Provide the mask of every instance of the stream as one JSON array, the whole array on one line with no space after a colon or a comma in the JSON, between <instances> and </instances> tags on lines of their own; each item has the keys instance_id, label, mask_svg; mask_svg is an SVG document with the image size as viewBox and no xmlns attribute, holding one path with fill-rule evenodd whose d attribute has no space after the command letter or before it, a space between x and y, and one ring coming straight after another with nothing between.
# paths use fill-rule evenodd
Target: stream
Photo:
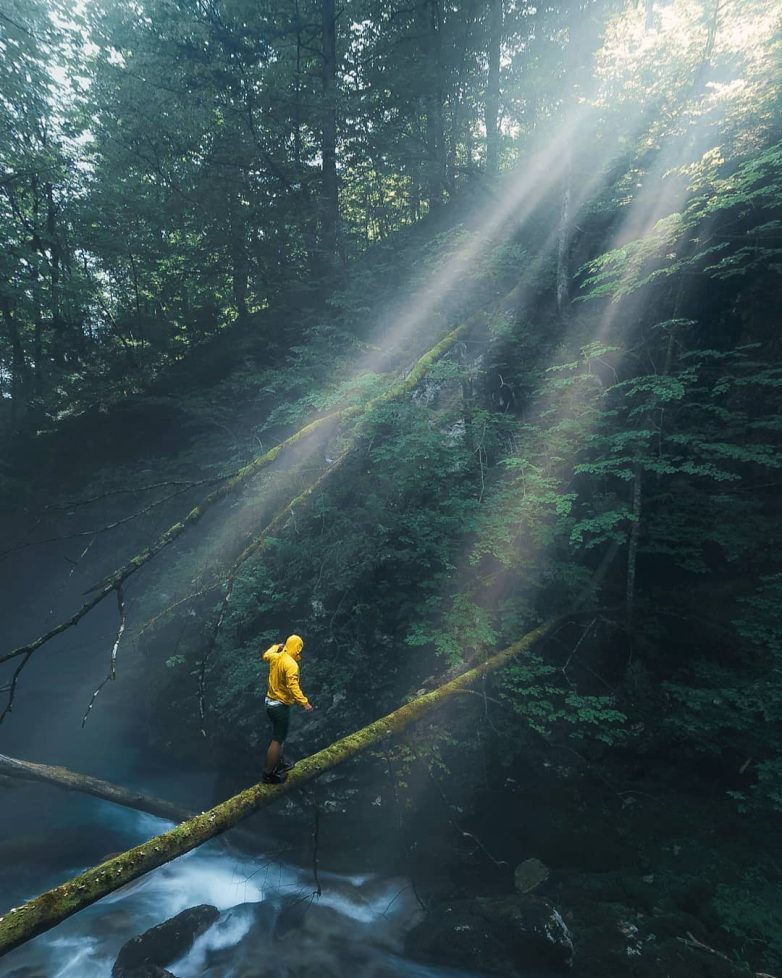
<instances>
[{"instance_id":1,"label":"stream","mask_svg":"<svg viewBox=\"0 0 782 978\"><path fill-rule=\"evenodd\" d=\"M312 872L286 863L275 852L275 841L269 839L265 857L240 855L216 840L164 866L65 921L56 928L10 953L0 965L1 978L108 978L120 948L128 940L189 907L207 903L221 911L218 921L197 939L189 953L167 967L179 978L259 978L268 974L284 978L344 976L349 969L358 969L363 978L456 978L469 973L417 964L400 956L405 933L420 915L410 884L405 879L380 878L367 874L348 876L320 872L322 896L315 896ZM41 784L13 789L15 812L5 803L0 814L0 890L3 906L15 905L82 869L97 848L108 852L137 844L170 826L165 821L103 802L64 794Z\"/></svg>"}]
</instances>

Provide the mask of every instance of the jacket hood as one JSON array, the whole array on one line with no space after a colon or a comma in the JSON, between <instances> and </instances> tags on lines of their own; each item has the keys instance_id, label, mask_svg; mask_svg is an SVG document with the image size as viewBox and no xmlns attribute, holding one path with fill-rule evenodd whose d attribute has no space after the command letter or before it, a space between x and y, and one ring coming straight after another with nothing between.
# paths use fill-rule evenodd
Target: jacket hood
<instances>
[{"instance_id":1,"label":"jacket hood","mask_svg":"<svg viewBox=\"0 0 782 978\"><path fill-rule=\"evenodd\" d=\"M293 634L288 637L284 644L283 651L288 653L293 658L298 661L299 660L304 643L300 636Z\"/></svg>"}]
</instances>

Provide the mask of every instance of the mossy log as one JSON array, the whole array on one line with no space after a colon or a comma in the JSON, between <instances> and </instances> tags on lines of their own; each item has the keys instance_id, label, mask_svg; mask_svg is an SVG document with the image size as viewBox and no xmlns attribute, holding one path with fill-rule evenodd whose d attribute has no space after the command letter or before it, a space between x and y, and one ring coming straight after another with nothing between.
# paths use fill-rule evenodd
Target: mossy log
<instances>
[{"instance_id":1,"label":"mossy log","mask_svg":"<svg viewBox=\"0 0 782 978\"><path fill-rule=\"evenodd\" d=\"M174 822L182 822L193 816L193 812L163 799L117 785L99 778L82 774L61 766L36 763L15 758L0 753L0 775L15 779L41 782L67 790L83 793Z\"/></svg>"},{"instance_id":2,"label":"mossy log","mask_svg":"<svg viewBox=\"0 0 782 978\"><path fill-rule=\"evenodd\" d=\"M230 585L242 565L259 551L295 509L307 503L322 485L338 471L354 449L365 425L375 408L413 390L436 361L442 357L465 333L483 319L483 315L477 315L454 329L417 361L414 367L403 379L392 385L385 391L357 409L351 409L351 416L361 415L344 444L338 457L311 483L294 498L288 501L259 533L248 542L229 570L226 578Z\"/></svg>"},{"instance_id":3,"label":"mossy log","mask_svg":"<svg viewBox=\"0 0 782 978\"><path fill-rule=\"evenodd\" d=\"M312 421L272 448L255 458L232 475L191 509L185 517L168 528L151 544L132 557L123 565L90 589L91 595L71 617L61 622L31 642L0 655L0 664L19 658L23 659L11 683L11 702L19 674L36 650L52 639L78 624L87 614L142 567L199 521L208 510L272 462L287 448L303 440L315 431L328 423L343 423L366 414L379 404L392 399L414 388L435 362L446 353L478 318L474 317L453 330L425 353L406 376L367 403L348 406ZM289 511L297 500L293 500L283 511ZM0 716L0 722L9 710L8 706ZM310 495L311 489L305 491L304 496Z\"/></svg>"},{"instance_id":4,"label":"mossy log","mask_svg":"<svg viewBox=\"0 0 782 978\"><path fill-rule=\"evenodd\" d=\"M527 652L562 619L556 618L545 622L505 649L434 690L420 696L393 712L297 763L286 782L280 785L256 784L215 807L136 847L112 858L21 906L10 910L0 917L0 956L40 934L115 890L228 830L244 819L337 765L364 751L422 718L485 675L502 667L521 654Z\"/></svg>"},{"instance_id":5,"label":"mossy log","mask_svg":"<svg viewBox=\"0 0 782 978\"><path fill-rule=\"evenodd\" d=\"M154 542L132 557L121 567L91 589L92 595L71 617L58 624L34 641L0 656L0 664L19 657L28 657L44 644L76 624L99 603L160 552L176 540L188 529L200 521L207 511L267 465L274 461L284 449L300 441L323 424L338 418L338 412L313 421L262 455L257 457L236 472L203 499L181 520L166 529Z\"/></svg>"},{"instance_id":6,"label":"mossy log","mask_svg":"<svg viewBox=\"0 0 782 978\"><path fill-rule=\"evenodd\" d=\"M477 315L455 328L425 354L405 377L365 404L352 407L340 413L341 421L361 415L345 440L338 457L295 497L286 501L265 526L250 538L226 572L215 574L212 579L196 591L178 599L143 625L145 630L155 625L195 597L201 597L220 587L224 589L222 604L218 616L218 625L213 634L213 641L222 622L237 574L246 561L259 553L295 510L309 502L317 492L342 466L350 456L373 409L413 390L435 362L447 352L465 333L479 322L482 317Z\"/></svg>"}]
</instances>

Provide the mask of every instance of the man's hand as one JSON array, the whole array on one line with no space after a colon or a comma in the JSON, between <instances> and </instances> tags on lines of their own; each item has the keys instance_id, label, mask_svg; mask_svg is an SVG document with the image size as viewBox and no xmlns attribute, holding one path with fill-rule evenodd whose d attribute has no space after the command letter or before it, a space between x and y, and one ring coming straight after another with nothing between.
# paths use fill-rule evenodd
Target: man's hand
<instances>
[{"instance_id":1,"label":"man's hand","mask_svg":"<svg viewBox=\"0 0 782 978\"><path fill-rule=\"evenodd\" d=\"M313 708L313 707L309 702L307 705L303 707L304 712L312 712Z\"/></svg>"}]
</instances>

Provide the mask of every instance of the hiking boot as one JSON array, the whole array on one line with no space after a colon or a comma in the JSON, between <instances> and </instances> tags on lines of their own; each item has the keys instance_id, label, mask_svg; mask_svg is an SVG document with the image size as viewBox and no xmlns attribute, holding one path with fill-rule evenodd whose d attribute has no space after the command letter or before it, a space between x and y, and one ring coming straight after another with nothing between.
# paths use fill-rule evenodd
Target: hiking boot
<instances>
[{"instance_id":1,"label":"hiking boot","mask_svg":"<svg viewBox=\"0 0 782 978\"><path fill-rule=\"evenodd\" d=\"M263 784L279 784L284 783L287 778L287 774L274 769L271 773L264 772L262 780Z\"/></svg>"},{"instance_id":2,"label":"hiking boot","mask_svg":"<svg viewBox=\"0 0 782 978\"><path fill-rule=\"evenodd\" d=\"M274 772L285 774L294 768L295 762L283 759L277 765Z\"/></svg>"}]
</instances>

